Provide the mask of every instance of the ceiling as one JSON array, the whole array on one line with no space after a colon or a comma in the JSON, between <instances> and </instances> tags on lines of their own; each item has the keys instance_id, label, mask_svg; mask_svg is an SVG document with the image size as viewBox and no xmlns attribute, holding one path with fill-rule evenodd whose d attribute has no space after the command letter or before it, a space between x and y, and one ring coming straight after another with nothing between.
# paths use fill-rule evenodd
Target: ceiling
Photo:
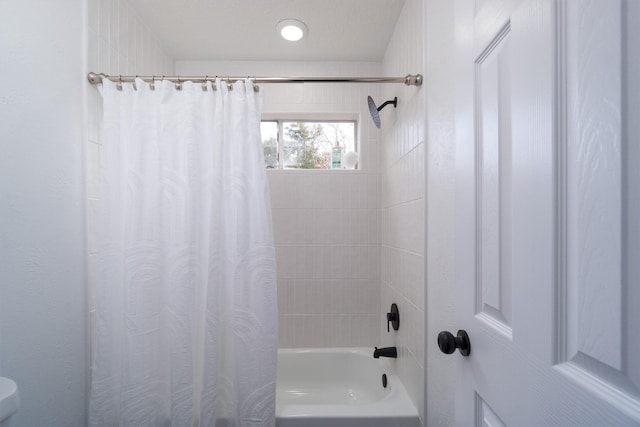
<instances>
[{"instance_id":1,"label":"ceiling","mask_svg":"<svg viewBox=\"0 0 640 427\"><path fill-rule=\"evenodd\" d=\"M381 61L405 0L162 0L128 0L158 38L168 54L175 60L250 60L263 61L276 60L299 61ZM310 28L307 36L298 42L290 42L282 39L276 30L277 22L287 18L293 18L303 21Z\"/></svg>"}]
</instances>

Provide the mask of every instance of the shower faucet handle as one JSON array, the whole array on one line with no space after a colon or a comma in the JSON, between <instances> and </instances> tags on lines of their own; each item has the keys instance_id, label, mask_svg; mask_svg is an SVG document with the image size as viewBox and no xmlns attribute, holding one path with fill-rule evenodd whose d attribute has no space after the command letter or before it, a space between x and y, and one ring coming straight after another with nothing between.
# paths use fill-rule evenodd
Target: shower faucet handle
<instances>
[{"instance_id":1,"label":"shower faucet handle","mask_svg":"<svg viewBox=\"0 0 640 427\"><path fill-rule=\"evenodd\" d=\"M390 331L390 327L389 329L390 324L396 332L399 328L399 322L400 324L399 316L399 312L396 303L392 303L391 308L389 313L387 313L387 328L389 333Z\"/></svg>"}]
</instances>

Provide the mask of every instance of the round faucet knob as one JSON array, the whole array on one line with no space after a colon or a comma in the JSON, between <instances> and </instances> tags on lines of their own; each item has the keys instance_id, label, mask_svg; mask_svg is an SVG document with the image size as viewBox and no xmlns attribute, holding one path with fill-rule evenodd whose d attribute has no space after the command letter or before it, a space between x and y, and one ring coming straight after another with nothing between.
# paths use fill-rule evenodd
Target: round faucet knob
<instances>
[{"instance_id":1,"label":"round faucet knob","mask_svg":"<svg viewBox=\"0 0 640 427\"><path fill-rule=\"evenodd\" d=\"M387 313L387 322L388 332L390 332L390 330L389 325L393 326L393 329L397 331L399 328L399 312L396 303L392 303L390 311L391 312Z\"/></svg>"}]
</instances>

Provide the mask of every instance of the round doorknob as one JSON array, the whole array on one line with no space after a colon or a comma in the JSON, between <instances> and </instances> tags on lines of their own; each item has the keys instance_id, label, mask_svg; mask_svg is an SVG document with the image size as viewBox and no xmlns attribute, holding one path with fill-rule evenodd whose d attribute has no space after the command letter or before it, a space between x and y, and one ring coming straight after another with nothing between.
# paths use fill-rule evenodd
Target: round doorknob
<instances>
[{"instance_id":1,"label":"round doorknob","mask_svg":"<svg viewBox=\"0 0 640 427\"><path fill-rule=\"evenodd\" d=\"M467 333L463 330L458 330L456 337L451 333L447 331L443 331L439 333L438 338L438 345L441 351L446 354L450 354L454 353L457 348L463 356L469 356L470 352L470 341Z\"/></svg>"}]
</instances>

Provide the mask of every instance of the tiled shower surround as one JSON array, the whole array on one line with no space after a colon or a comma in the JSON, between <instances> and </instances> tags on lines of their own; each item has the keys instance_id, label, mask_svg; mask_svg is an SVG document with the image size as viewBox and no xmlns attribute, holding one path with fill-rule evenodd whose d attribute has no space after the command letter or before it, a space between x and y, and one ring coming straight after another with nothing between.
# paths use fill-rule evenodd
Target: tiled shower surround
<instances>
[{"instance_id":1,"label":"tiled shower surround","mask_svg":"<svg viewBox=\"0 0 640 427\"><path fill-rule=\"evenodd\" d=\"M381 142L382 223L381 252L381 317L387 312L391 303L396 302L400 308L401 327L397 334L387 334L385 321L380 328L383 342L398 347L399 357L397 365L399 374L419 412L420 418L424 423L424 388L425 368L424 363L425 331L425 146L424 111L425 88L386 85L382 88L385 100L398 96L398 105L393 120L387 119L383 124L383 134ZM424 72L423 57L423 0L406 0L386 52L383 63L383 75L401 75L407 73Z\"/></svg>"},{"instance_id":2,"label":"tiled shower surround","mask_svg":"<svg viewBox=\"0 0 640 427\"><path fill-rule=\"evenodd\" d=\"M398 346L399 356L394 363L424 421L424 204L424 89L395 84L301 84L273 85L264 84L264 118L317 119L354 119L358 120L359 168L354 171L268 171L272 202L274 233L277 257L279 312L279 338L281 347ZM407 0L383 62L332 62L172 61L125 0L89 1L89 70L113 74L202 75L402 76L408 73L423 73L422 0ZM89 118L87 164L89 279L92 283L96 231L92 221L101 198L97 186L100 155L99 125L100 101L96 88L89 88ZM369 94L379 104L398 95L398 109L387 107L381 113L382 129L376 129L369 115L366 99ZM387 334L385 315L393 301L400 307L401 329Z\"/></svg>"},{"instance_id":3,"label":"tiled shower surround","mask_svg":"<svg viewBox=\"0 0 640 427\"><path fill-rule=\"evenodd\" d=\"M269 180L272 191L273 217L277 251L280 333L280 347L377 346L379 297L380 219L379 175L354 172L286 172L270 173Z\"/></svg>"}]
</instances>

